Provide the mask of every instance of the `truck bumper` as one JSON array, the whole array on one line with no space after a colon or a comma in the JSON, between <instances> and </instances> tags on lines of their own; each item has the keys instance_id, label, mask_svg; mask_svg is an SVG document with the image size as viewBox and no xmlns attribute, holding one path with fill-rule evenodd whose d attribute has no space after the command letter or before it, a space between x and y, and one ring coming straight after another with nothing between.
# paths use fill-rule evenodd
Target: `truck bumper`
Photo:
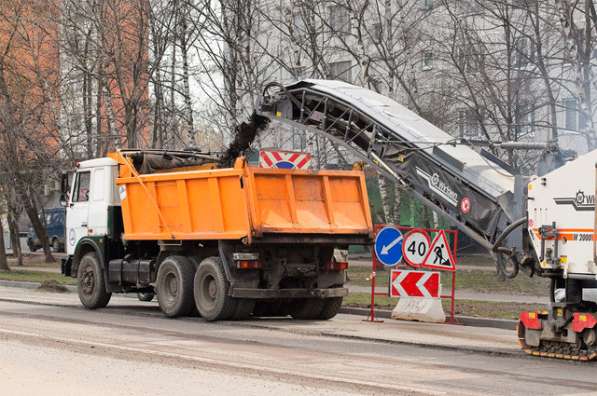
<instances>
[{"instance_id":1,"label":"truck bumper","mask_svg":"<svg viewBox=\"0 0 597 396\"><path fill-rule=\"evenodd\" d=\"M322 298L343 297L348 295L348 289L344 288L311 289L266 289L244 288L233 288L231 291L231 296L237 298L260 299L292 298Z\"/></svg>"}]
</instances>

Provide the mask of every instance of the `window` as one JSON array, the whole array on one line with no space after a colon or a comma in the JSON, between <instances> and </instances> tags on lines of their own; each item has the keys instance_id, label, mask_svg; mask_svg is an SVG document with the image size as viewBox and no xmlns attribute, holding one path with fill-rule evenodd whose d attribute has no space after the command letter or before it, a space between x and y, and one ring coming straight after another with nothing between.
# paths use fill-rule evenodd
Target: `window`
<instances>
[{"instance_id":1,"label":"window","mask_svg":"<svg viewBox=\"0 0 597 396\"><path fill-rule=\"evenodd\" d=\"M465 71L469 71L471 68L471 64L470 47L459 47L457 50L456 59L457 57L458 67Z\"/></svg>"},{"instance_id":2,"label":"window","mask_svg":"<svg viewBox=\"0 0 597 396\"><path fill-rule=\"evenodd\" d=\"M515 52L514 56L516 61L515 62L516 67L526 67L529 63L534 61L534 55L536 51L535 42L531 41L529 46L529 40L526 38L521 38L516 41Z\"/></svg>"},{"instance_id":3,"label":"window","mask_svg":"<svg viewBox=\"0 0 597 396\"><path fill-rule=\"evenodd\" d=\"M433 9L433 0L420 0L421 4L421 9L424 10L429 11Z\"/></svg>"},{"instance_id":4,"label":"window","mask_svg":"<svg viewBox=\"0 0 597 396\"><path fill-rule=\"evenodd\" d=\"M473 110L469 109L463 109L459 111L459 136L466 138L478 138L480 134L480 124L477 113Z\"/></svg>"},{"instance_id":5,"label":"window","mask_svg":"<svg viewBox=\"0 0 597 396\"><path fill-rule=\"evenodd\" d=\"M577 102L575 98L568 98L564 100L565 114L565 128L569 130L577 130Z\"/></svg>"},{"instance_id":6,"label":"window","mask_svg":"<svg viewBox=\"0 0 597 396\"><path fill-rule=\"evenodd\" d=\"M433 53L430 51L425 51L423 55L423 63L422 70L431 70L433 66Z\"/></svg>"},{"instance_id":7,"label":"window","mask_svg":"<svg viewBox=\"0 0 597 396\"><path fill-rule=\"evenodd\" d=\"M380 23L375 23L373 26L371 34L372 34L372 38L374 42L379 42L382 40L383 36L382 24Z\"/></svg>"},{"instance_id":8,"label":"window","mask_svg":"<svg viewBox=\"0 0 597 396\"><path fill-rule=\"evenodd\" d=\"M336 5L329 8L330 15L330 19L329 23L332 31L332 33L341 34L347 34L350 30L350 21L348 9L342 6Z\"/></svg>"},{"instance_id":9,"label":"window","mask_svg":"<svg viewBox=\"0 0 597 396\"><path fill-rule=\"evenodd\" d=\"M579 110L579 130L581 130L581 131L587 128L588 128L589 124L587 114L582 108L580 109Z\"/></svg>"},{"instance_id":10,"label":"window","mask_svg":"<svg viewBox=\"0 0 597 396\"><path fill-rule=\"evenodd\" d=\"M90 177L90 171L82 172L77 173L77 180L75 190L75 194L73 202L87 202L89 199Z\"/></svg>"},{"instance_id":11,"label":"window","mask_svg":"<svg viewBox=\"0 0 597 396\"><path fill-rule=\"evenodd\" d=\"M297 80L302 78L305 75L306 71L306 67L304 66L293 66L295 67L291 67L289 71L292 77L292 78L297 79Z\"/></svg>"},{"instance_id":12,"label":"window","mask_svg":"<svg viewBox=\"0 0 597 396\"><path fill-rule=\"evenodd\" d=\"M332 79L336 79L347 82L351 82L351 61L341 61L339 62L333 62L329 64L330 68L330 71Z\"/></svg>"},{"instance_id":13,"label":"window","mask_svg":"<svg viewBox=\"0 0 597 396\"><path fill-rule=\"evenodd\" d=\"M515 132L520 135L521 134L526 134L531 132L534 130L535 118L535 112L531 105L528 101L522 101L518 106L515 113Z\"/></svg>"},{"instance_id":14,"label":"window","mask_svg":"<svg viewBox=\"0 0 597 396\"><path fill-rule=\"evenodd\" d=\"M297 12L292 15L293 20L292 21L293 34L297 35L301 35L305 34L306 30L305 24L301 14Z\"/></svg>"}]
</instances>

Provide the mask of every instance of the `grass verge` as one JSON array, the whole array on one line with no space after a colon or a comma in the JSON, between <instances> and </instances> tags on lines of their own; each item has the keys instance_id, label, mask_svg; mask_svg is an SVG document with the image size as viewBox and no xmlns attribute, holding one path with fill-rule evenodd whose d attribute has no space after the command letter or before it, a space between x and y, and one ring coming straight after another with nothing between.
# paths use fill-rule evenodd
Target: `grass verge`
<instances>
[{"instance_id":1,"label":"grass verge","mask_svg":"<svg viewBox=\"0 0 597 396\"><path fill-rule=\"evenodd\" d=\"M72 285L76 284L76 280L70 277L66 277L62 275L57 273L37 271L32 271L12 270L7 272L0 272L0 280L16 281L20 281L37 282L41 283L45 281L52 281L64 285Z\"/></svg>"},{"instance_id":2,"label":"grass verge","mask_svg":"<svg viewBox=\"0 0 597 396\"><path fill-rule=\"evenodd\" d=\"M517 319L521 311L535 310L545 308L545 306L540 304L527 304L504 302L491 302L471 300L456 300L455 305L455 314L478 317L483 317L503 319ZM367 293L350 293L343 301L343 306L352 307L369 308L370 304L370 295ZM397 303L397 299L393 299L385 296L375 296L375 307L382 309L393 309ZM442 300L445 312L449 315L450 305L450 300Z\"/></svg>"},{"instance_id":3,"label":"grass verge","mask_svg":"<svg viewBox=\"0 0 597 396\"><path fill-rule=\"evenodd\" d=\"M470 290L478 292L517 294L540 296L546 295L549 289L549 280L544 278L535 277L531 278L523 273L519 274L515 279L502 281L498 280L494 271L470 270L458 270L456 274L456 288ZM355 267L349 268L348 273L349 278L352 285L365 286L370 286L370 281L371 269L364 267ZM390 271L378 271L376 273L377 278L376 282L378 287L387 287L389 278ZM451 287L452 279L450 273L444 272L441 276L441 281L443 290L449 290Z\"/></svg>"}]
</instances>

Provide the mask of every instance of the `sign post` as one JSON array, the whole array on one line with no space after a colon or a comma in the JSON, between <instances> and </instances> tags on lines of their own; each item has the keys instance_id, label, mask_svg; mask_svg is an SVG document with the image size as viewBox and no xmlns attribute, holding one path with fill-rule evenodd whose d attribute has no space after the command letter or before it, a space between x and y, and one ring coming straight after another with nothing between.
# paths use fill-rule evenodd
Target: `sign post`
<instances>
[{"instance_id":1,"label":"sign post","mask_svg":"<svg viewBox=\"0 0 597 396\"><path fill-rule=\"evenodd\" d=\"M378 231L375 240L373 248L374 257L385 266L392 267L396 266L402 259L403 239L402 233L398 228L391 226L387 226ZM375 322L375 305L376 285L376 260L372 260L371 285L370 321Z\"/></svg>"},{"instance_id":2,"label":"sign post","mask_svg":"<svg viewBox=\"0 0 597 396\"><path fill-rule=\"evenodd\" d=\"M455 323L456 252L458 244L458 232L454 230L426 229L388 225L375 225L375 243L372 248L371 299L369 321L375 321L375 295L383 295L393 297L403 297L403 307L410 304L416 306L433 305L432 312L438 313L436 309L441 309L441 304L429 303L433 298L450 298L450 315L447 323ZM376 291L376 269L380 264L392 268L388 290L384 293ZM446 295L441 295L440 278L440 272L425 271L421 269L430 269L451 272L452 284L450 293ZM438 288L436 293L434 285L437 279ZM416 297L421 297L420 302Z\"/></svg>"}]
</instances>

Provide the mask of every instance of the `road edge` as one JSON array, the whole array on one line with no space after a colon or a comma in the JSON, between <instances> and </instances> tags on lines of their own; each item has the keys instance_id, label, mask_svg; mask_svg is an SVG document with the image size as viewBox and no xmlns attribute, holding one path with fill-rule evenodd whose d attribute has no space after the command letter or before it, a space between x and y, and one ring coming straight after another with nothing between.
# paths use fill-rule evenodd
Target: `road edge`
<instances>
[{"instance_id":1,"label":"road edge","mask_svg":"<svg viewBox=\"0 0 597 396\"><path fill-rule=\"evenodd\" d=\"M458 325L495 328L509 330L515 330L517 323L515 320L501 319L456 315L455 318ZM42 284L38 282L0 280L0 286L21 288L30 289L38 289ZM344 306L340 309L339 313L363 316L369 316L370 311L368 308L364 308ZM391 310L377 309L375 311L376 316L380 318L387 319L391 318ZM77 292L77 287L73 285L64 285L69 292Z\"/></svg>"}]
</instances>

